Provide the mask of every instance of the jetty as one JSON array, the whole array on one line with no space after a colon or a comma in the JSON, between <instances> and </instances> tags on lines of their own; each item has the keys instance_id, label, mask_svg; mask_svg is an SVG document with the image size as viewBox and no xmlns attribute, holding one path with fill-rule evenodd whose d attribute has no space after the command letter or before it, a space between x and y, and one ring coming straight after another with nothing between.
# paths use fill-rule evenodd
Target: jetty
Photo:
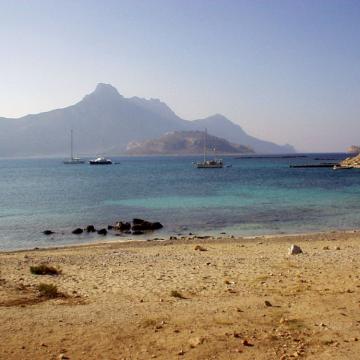
<instances>
[{"instance_id":1,"label":"jetty","mask_svg":"<svg viewBox=\"0 0 360 360\"><path fill-rule=\"evenodd\" d=\"M332 168L339 165L338 163L320 163L318 164L290 164L289 167L292 168Z\"/></svg>"}]
</instances>

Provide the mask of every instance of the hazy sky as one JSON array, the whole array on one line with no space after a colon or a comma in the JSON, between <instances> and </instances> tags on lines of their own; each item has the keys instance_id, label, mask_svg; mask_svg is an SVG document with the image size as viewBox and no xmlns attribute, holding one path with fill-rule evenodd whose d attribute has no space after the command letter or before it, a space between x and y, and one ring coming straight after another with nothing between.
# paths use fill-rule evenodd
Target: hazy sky
<instances>
[{"instance_id":1,"label":"hazy sky","mask_svg":"<svg viewBox=\"0 0 360 360\"><path fill-rule=\"evenodd\" d=\"M219 0L118 0L110 1L0 0L0 116L18 117L28 113L36 113L72 104L94 89L98 82L112 83L126 97L134 96L160 98L183 118L194 119L220 112L240 125L250 134L280 143L292 143L298 150L317 151L342 151L350 144L360 144L360 0L263 1Z\"/></svg>"}]
</instances>

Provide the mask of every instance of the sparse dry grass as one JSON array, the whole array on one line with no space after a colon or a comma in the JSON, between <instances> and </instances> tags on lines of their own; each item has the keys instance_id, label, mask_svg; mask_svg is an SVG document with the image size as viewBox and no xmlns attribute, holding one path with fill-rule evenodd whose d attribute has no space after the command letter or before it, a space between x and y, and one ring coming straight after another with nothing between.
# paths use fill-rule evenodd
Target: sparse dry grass
<instances>
[{"instance_id":1,"label":"sparse dry grass","mask_svg":"<svg viewBox=\"0 0 360 360\"><path fill-rule=\"evenodd\" d=\"M56 298L61 296L62 295L58 290L56 285L52 284L40 283L37 287L41 297L42 296L48 298Z\"/></svg>"},{"instance_id":2,"label":"sparse dry grass","mask_svg":"<svg viewBox=\"0 0 360 360\"><path fill-rule=\"evenodd\" d=\"M173 297L180 299L186 299L186 297L178 291L176 290L172 290L170 294Z\"/></svg>"},{"instance_id":3,"label":"sparse dry grass","mask_svg":"<svg viewBox=\"0 0 360 360\"><path fill-rule=\"evenodd\" d=\"M61 271L52 266L50 266L46 264L39 264L41 265L31 266L30 267L30 272L35 275L47 275L56 276L61 274Z\"/></svg>"}]
</instances>

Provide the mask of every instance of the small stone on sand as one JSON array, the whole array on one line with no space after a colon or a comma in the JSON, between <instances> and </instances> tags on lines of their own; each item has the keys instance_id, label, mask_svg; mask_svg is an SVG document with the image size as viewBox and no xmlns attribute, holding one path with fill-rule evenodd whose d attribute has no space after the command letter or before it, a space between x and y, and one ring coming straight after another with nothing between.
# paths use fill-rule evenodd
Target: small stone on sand
<instances>
[{"instance_id":1,"label":"small stone on sand","mask_svg":"<svg viewBox=\"0 0 360 360\"><path fill-rule=\"evenodd\" d=\"M302 249L297 245L293 244L293 246L292 244L289 250L289 255L295 255L303 253Z\"/></svg>"}]
</instances>

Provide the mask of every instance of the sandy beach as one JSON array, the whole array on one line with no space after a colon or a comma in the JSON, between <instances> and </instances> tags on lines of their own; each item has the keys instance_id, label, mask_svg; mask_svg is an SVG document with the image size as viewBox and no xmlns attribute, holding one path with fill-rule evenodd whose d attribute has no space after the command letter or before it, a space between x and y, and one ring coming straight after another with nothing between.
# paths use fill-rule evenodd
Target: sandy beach
<instances>
[{"instance_id":1,"label":"sandy beach","mask_svg":"<svg viewBox=\"0 0 360 360\"><path fill-rule=\"evenodd\" d=\"M164 241L119 242L62 248L0 253L0 359L236 359L359 359L360 350L360 232L353 231L275 237L237 238L190 238ZM44 263L62 271L58 276L32 274L29 267ZM54 299L39 295L39 283L56 284L59 294ZM305 253L297 255L287 255L291 244L298 244Z\"/></svg>"}]
</instances>

